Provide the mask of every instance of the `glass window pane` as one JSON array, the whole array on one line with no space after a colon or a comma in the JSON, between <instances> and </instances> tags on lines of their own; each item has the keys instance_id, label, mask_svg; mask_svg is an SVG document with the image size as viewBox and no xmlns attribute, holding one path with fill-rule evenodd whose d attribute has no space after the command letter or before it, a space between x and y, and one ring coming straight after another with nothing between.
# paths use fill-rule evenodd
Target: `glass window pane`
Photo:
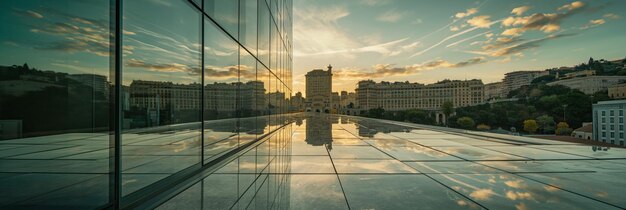
<instances>
[{"instance_id":1,"label":"glass window pane","mask_svg":"<svg viewBox=\"0 0 626 210\"><path fill-rule=\"evenodd\" d=\"M112 103L109 92L112 88L110 58L110 1L44 0L25 1L0 1L0 19L2 26L0 33L0 117L0 203L1 209L39 208L95 209L102 208L113 199L109 196L113 188L110 172L113 168L109 161L111 144L109 113Z\"/></svg>"},{"instance_id":2,"label":"glass window pane","mask_svg":"<svg viewBox=\"0 0 626 210\"><path fill-rule=\"evenodd\" d=\"M257 91L254 91L264 84L256 82L256 59L241 47L240 53L239 66L239 82L238 103L237 107L238 111L238 115L240 122L240 126L238 129L241 143L246 143L256 139L256 133L253 131L256 123L254 111Z\"/></svg>"},{"instance_id":3,"label":"glass window pane","mask_svg":"<svg viewBox=\"0 0 626 210\"><path fill-rule=\"evenodd\" d=\"M237 123L236 112L236 100L238 85L238 55L239 45L227 35L210 20L205 17L204 26L204 78L205 82L204 93L204 137L204 153L205 163L239 146L238 136L236 130Z\"/></svg>"},{"instance_id":4,"label":"glass window pane","mask_svg":"<svg viewBox=\"0 0 626 210\"><path fill-rule=\"evenodd\" d=\"M258 13L259 11L258 17L259 15L258 24L258 51L257 56L261 62L265 64L265 65L269 65L269 51L270 45L269 41L270 37L270 21L269 10L264 0L259 0Z\"/></svg>"},{"instance_id":5,"label":"glass window pane","mask_svg":"<svg viewBox=\"0 0 626 210\"><path fill-rule=\"evenodd\" d=\"M238 0L204 0L204 11L212 18L232 36L237 39L238 35L238 25L239 21L238 12L238 7L239 3Z\"/></svg>"},{"instance_id":6,"label":"glass window pane","mask_svg":"<svg viewBox=\"0 0 626 210\"><path fill-rule=\"evenodd\" d=\"M201 78L200 36L201 18L200 13L186 1L170 1L166 4L148 0L124 1L124 30L123 83L127 104L123 110L122 155L122 194L126 195L175 173L200 163L200 132Z\"/></svg>"},{"instance_id":7,"label":"glass window pane","mask_svg":"<svg viewBox=\"0 0 626 210\"><path fill-rule=\"evenodd\" d=\"M240 0L240 10L239 39L240 43L248 49L248 51L254 55L256 55L257 51L257 0Z\"/></svg>"}]
</instances>

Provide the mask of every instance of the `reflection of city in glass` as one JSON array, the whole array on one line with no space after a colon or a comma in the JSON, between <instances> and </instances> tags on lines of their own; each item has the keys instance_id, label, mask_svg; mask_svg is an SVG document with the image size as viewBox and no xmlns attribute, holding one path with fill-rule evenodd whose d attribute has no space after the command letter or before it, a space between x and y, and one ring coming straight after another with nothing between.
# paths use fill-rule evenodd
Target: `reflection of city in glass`
<instances>
[{"instance_id":1,"label":"reflection of city in glass","mask_svg":"<svg viewBox=\"0 0 626 210\"><path fill-rule=\"evenodd\" d=\"M7 1L0 3L4 25L0 37L3 47L0 53L0 180L11 185L3 187L0 207L19 208L73 208L130 207L179 182L187 175L194 174L211 167L226 154L237 152L269 134L287 137L276 130L287 122L288 103L291 92L291 1L243 0L239 1L185 0L159 1L146 0L128 1L82 1L74 0L38 1Z\"/></svg>"}]
</instances>

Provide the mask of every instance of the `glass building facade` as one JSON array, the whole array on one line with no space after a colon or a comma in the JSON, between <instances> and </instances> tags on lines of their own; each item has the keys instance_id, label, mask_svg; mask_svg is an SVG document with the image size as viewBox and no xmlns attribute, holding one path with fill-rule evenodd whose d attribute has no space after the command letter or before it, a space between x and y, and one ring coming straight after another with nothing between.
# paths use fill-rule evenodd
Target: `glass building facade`
<instances>
[{"instance_id":1,"label":"glass building facade","mask_svg":"<svg viewBox=\"0 0 626 210\"><path fill-rule=\"evenodd\" d=\"M288 151L280 150L290 136L288 106L292 88L292 0L111 0L107 1L61 0L0 1L0 19L3 25L0 35L0 153L0 209L33 208L130 208L140 206L191 177L200 174L249 146L265 142L254 147L253 158L258 153L271 157ZM274 170L287 167L276 158ZM218 185L224 183L207 183L204 188ZM239 183L243 177L235 177L231 181ZM273 158L265 158L268 166Z\"/></svg>"}]
</instances>

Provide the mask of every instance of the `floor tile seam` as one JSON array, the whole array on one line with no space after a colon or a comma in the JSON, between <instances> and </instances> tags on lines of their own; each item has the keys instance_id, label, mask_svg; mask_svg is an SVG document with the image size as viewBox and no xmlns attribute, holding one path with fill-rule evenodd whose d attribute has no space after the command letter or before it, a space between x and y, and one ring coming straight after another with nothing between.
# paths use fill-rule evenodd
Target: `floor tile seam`
<instances>
[{"instance_id":1,"label":"floor tile seam","mask_svg":"<svg viewBox=\"0 0 626 210\"><path fill-rule=\"evenodd\" d=\"M59 188L56 188L52 190L32 196L28 198L17 201L13 201L13 202L8 204L7 206L15 205L16 204L25 202L31 200L41 198L49 194L52 194L56 192L61 191L63 190L79 184L87 182L99 178L97 177L92 177L87 179L69 184ZM107 176L110 174L102 174Z\"/></svg>"},{"instance_id":2,"label":"floor tile seam","mask_svg":"<svg viewBox=\"0 0 626 210\"><path fill-rule=\"evenodd\" d=\"M43 152L45 152L57 150L71 148L77 147L80 145L76 145L72 146L63 147L59 148L49 149L33 152L29 152L21 154L5 156L0 158L8 158L17 156L33 154Z\"/></svg>"},{"instance_id":3,"label":"floor tile seam","mask_svg":"<svg viewBox=\"0 0 626 210\"><path fill-rule=\"evenodd\" d=\"M536 149L541 151L559 153L557 154L562 154L576 156L583 158L594 158L592 157L586 156L574 154L564 152L547 150L542 149L538 148L521 146L522 147L530 149ZM524 156L517 155L510 153L502 151L500 151L487 147L479 147L485 149L502 153L512 155L523 157ZM527 157L526 158L533 160L535 160L535 158Z\"/></svg>"},{"instance_id":4,"label":"floor tile seam","mask_svg":"<svg viewBox=\"0 0 626 210\"><path fill-rule=\"evenodd\" d=\"M351 209L349 202L342 183L338 173L332 157L329 150L327 148L326 150L327 152L333 168L335 176L337 179L341 189L342 193L344 197L344 199L349 210L350 209Z\"/></svg>"}]
</instances>

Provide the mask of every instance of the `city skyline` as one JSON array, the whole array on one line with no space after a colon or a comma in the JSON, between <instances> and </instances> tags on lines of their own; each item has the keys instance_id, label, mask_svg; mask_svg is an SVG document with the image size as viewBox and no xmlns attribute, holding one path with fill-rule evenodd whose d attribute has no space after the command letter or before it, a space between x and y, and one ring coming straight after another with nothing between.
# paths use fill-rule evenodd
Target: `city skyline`
<instances>
[{"instance_id":1,"label":"city skyline","mask_svg":"<svg viewBox=\"0 0 626 210\"><path fill-rule=\"evenodd\" d=\"M619 10L626 2L612 1L555 1L545 2L511 1L497 2L489 1L417 2L393 0L376 1L364 0L335 3L324 1L294 1L294 92L304 92L304 74L313 69L322 69L330 63L335 67L333 92L354 91L357 82L364 79L372 79L376 81L403 81L431 83L446 79L481 79L485 83L500 81L507 72L523 70L539 70L579 64L591 57L611 60L625 58L621 49L626 45L620 41L626 32L620 25L624 22L624 12Z\"/></svg>"}]
</instances>

